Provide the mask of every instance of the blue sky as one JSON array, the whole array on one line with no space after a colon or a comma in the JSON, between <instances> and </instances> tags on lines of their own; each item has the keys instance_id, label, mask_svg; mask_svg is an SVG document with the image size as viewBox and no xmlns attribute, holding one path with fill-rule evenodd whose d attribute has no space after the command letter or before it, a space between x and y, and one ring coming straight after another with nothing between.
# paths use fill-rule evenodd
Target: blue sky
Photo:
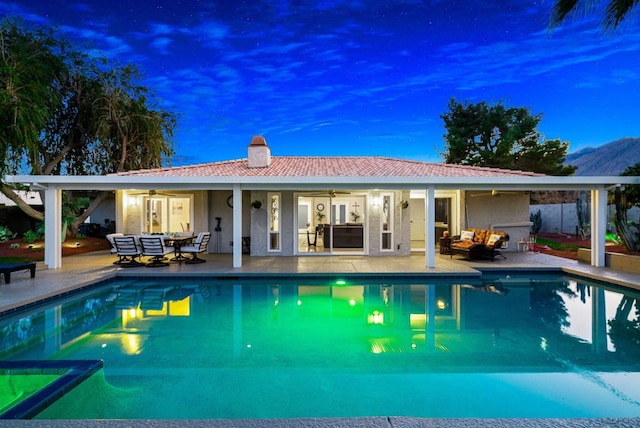
<instances>
[{"instance_id":1,"label":"blue sky","mask_svg":"<svg viewBox=\"0 0 640 428\"><path fill-rule=\"evenodd\" d=\"M177 155L171 164L178 165L242 158L253 135L264 135L274 155L378 155L429 161L442 161L444 127L440 117L452 96L459 101L501 103L544 114L539 130L545 137L570 141L570 153L587 146L596 146L624 137L640 137L640 33L634 16L614 34L603 34L594 14L571 20L553 32L546 29L552 0L531 1L361 0L232 1L46 0L0 1L0 15L21 17L26 23L58 27L64 37L121 63L135 63L147 76L145 83L156 92L164 107L180 115L175 144Z\"/></svg>"}]
</instances>

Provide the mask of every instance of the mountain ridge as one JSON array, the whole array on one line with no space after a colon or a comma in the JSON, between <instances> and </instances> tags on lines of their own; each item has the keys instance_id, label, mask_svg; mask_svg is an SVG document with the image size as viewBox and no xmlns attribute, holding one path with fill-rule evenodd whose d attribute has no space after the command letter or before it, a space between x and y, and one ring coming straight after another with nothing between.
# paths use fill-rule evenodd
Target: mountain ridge
<instances>
[{"instance_id":1,"label":"mountain ridge","mask_svg":"<svg viewBox=\"0 0 640 428\"><path fill-rule=\"evenodd\" d=\"M640 163L640 138L634 137L625 137L613 141L598 147L585 147L573 153L569 153L565 158L564 164L577 167L575 174L577 176L615 176L619 175L628 167Z\"/></svg>"}]
</instances>

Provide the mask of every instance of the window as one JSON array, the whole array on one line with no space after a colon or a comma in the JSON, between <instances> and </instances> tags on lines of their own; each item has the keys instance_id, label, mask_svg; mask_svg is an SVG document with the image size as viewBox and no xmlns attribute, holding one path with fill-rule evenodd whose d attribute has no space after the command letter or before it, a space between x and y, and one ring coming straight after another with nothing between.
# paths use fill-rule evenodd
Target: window
<instances>
[{"instance_id":1,"label":"window","mask_svg":"<svg viewBox=\"0 0 640 428\"><path fill-rule=\"evenodd\" d=\"M347 202L332 202L331 211L331 223L336 225L343 224L347 223Z\"/></svg>"},{"instance_id":2,"label":"window","mask_svg":"<svg viewBox=\"0 0 640 428\"><path fill-rule=\"evenodd\" d=\"M192 209L193 199L192 195L181 195L179 196L156 196L144 198L144 211L143 224L141 230L147 233L161 233L186 231L190 231L193 223L192 216Z\"/></svg>"},{"instance_id":3,"label":"window","mask_svg":"<svg viewBox=\"0 0 640 428\"><path fill-rule=\"evenodd\" d=\"M281 251L281 210L280 212L281 196L279 193L268 193L267 197L268 203L269 214L268 247L268 251Z\"/></svg>"},{"instance_id":4,"label":"window","mask_svg":"<svg viewBox=\"0 0 640 428\"><path fill-rule=\"evenodd\" d=\"M393 251L393 224L394 226L393 194L381 194L381 201L380 223L381 239L381 251Z\"/></svg>"}]
</instances>

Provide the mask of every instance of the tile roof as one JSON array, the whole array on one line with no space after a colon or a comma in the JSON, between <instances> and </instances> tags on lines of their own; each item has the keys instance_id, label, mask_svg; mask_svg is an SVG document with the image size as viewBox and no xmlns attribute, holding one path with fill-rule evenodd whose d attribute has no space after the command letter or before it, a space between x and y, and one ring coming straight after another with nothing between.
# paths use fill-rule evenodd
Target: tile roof
<instances>
[{"instance_id":1,"label":"tile roof","mask_svg":"<svg viewBox=\"0 0 640 428\"><path fill-rule=\"evenodd\" d=\"M241 159L177 167L149 169L124 172L112 175L124 176L191 177L204 177L208 176L229 177L415 177L540 177L545 175L530 172L429 162L423 162L374 156L339 157L323 156L272 156L270 167L262 168L248 168L246 159Z\"/></svg>"}]
</instances>

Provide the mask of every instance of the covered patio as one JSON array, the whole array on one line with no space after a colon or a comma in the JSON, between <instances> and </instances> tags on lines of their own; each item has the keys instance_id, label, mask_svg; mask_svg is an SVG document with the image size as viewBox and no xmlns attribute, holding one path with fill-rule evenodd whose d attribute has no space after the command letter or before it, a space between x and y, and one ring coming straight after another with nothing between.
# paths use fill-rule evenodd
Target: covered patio
<instances>
[{"instance_id":1,"label":"covered patio","mask_svg":"<svg viewBox=\"0 0 640 428\"><path fill-rule=\"evenodd\" d=\"M232 243L230 266L235 269L242 268L246 261L243 248L248 237L255 246L256 254L266 259L299 255L297 248L301 231L317 230L319 224L330 233L322 239L332 254L332 267L340 263L334 257L334 247L358 249L351 254L383 257L386 266L395 256L411 257L412 240L419 240L424 251L420 268L436 269L436 243L444 230L456 233L471 227L486 229L510 227L520 235L530 232L528 205L528 192L557 190L586 191L591 193L591 266L605 266L605 239L607 228L607 205L608 189L629 184L640 184L640 177L557 177L522 171L414 161L374 156L345 157L341 156L273 156L263 136L254 136L248 148L248 158L197 165L123 172L104 176L6 176L5 182L22 184L44 193L45 216L45 264L50 269L62 268L62 192L68 190L112 191L116 193L116 231L128 234L177 232L179 228L197 232L220 231L220 219L231 225L231 234L225 235L225 241ZM491 199L480 205L475 222L469 220L467 193L479 192L490 197L513 193L512 199ZM438 217L438 203L448 198L446 211ZM177 218L167 223L169 201ZM156 198L159 194L156 189L162 189L174 200ZM335 198L339 194L348 195L351 200ZM420 217L410 217L414 208ZM313 243L317 249L317 238L314 234Z\"/></svg>"},{"instance_id":2,"label":"covered patio","mask_svg":"<svg viewBox=\"0 0 640 428\"><path fill-rule=\"evenodd\" d=\"M288 190L294 189L317 190L325 189L329 186L334 189L420 189L424 191L425 235L425 250L421 263L425 268L436 268L436 235L430 232L435 230L435 190L492 191L573 190L589 191L591 195L591 266L605 266L605 238L607 222L607 203L608 189L622 185L640 183L640 177L561 177L539 176L515 177L480 177L471 181L468 177L385 177L374 180L369 177L294 177L262 178L258 183L255 178L242 176L226 177L109 176L89 176L81 177L59 176L6 176L8 182L29 184L31 188L43 191L45 202L45 212L54 214L45 217L45 265L50 269L62 268L61 246L62 242L61 223L62 190L94 190L119 191L129 189L206 190L227 190L232 192L231 204L233 215L233 242L243 242L243 191ZM247 256L243 256L241 245L235 245L229 265L233 268L242 268Z\"/></svg>"}]
</instances>

